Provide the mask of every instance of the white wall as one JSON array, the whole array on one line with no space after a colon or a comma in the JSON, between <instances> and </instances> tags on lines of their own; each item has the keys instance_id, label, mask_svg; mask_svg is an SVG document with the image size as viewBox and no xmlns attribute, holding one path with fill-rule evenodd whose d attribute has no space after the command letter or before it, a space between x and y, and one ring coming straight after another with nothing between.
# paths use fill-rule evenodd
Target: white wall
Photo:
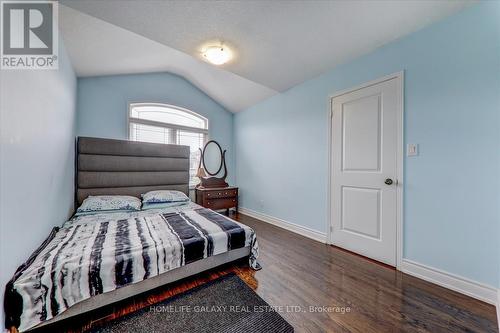
<instances>
[{"instance_id":1,"label":"white wall","mask_svg":"<svg viewBox=\"0 0 500 333\"><path fill-rule=\"evenodd\" d=\"M41 243L48 235L53 226L61 225L71 213L73 206L75 118L76 90L76 78L63 45L61 45L59 55L59 70L22 70L0 71L0 288L3 299L4 287L15 271ZM0 309L0 323L4 326L4 310Z\"/></svg>"}]
</instances>

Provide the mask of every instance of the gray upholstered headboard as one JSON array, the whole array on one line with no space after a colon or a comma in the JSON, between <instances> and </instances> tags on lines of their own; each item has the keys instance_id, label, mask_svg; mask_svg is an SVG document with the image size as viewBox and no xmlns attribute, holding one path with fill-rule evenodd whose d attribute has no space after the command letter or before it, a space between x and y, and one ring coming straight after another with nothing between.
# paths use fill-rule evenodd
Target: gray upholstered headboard
<instances>
[{"instance_id":1,"label":"gray upholstered headboard","mask_svg":"<svg viewBox=\"0 0 500 333\"><path fill-rule=\"evenodd\" d=\"M88 195L130 195L138 197L147 191L164 189L177 190L189 194L189 168L190 148L186 146L148 143L98 138L81 137L77 138L76 194L76 201L79 206Z\"/></svg>"}]
</instances>

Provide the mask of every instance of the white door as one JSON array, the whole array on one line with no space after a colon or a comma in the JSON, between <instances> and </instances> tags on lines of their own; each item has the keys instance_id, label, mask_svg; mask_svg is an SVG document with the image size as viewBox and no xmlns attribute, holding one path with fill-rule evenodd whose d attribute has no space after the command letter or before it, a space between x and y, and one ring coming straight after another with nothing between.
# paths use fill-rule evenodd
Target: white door
<instances>
[{"instance_id":1,"label":"white door","mask_svg":"<svg viewBox=\"0 0 500 333\"><path fill-rule=\"evenodd\" d=\"M332 113L332 196L332 244L393 266L396 266L397 218L398 130L401 109L400 76L333 97L331 101Z\"/></svg>"}]
</instances>

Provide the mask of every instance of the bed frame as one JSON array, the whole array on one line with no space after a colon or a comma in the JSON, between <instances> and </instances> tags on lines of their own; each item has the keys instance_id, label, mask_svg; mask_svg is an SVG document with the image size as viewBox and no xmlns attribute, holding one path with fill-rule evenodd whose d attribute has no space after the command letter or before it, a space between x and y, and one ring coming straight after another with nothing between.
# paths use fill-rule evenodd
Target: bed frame
<instances>
[{"instance_id":1,"label":"bed frame","mask_svg":"<svg viewBox=\"0 0 500 333\"><path fill-rule=\"evenodd\" d=\"M189 146L169 145L137 142L98 138L78 137L76 148L76 165L75 202L79 206L88 195L130 195L138 197L148 191L165 189L182 191L189 196L189 165L190 151ZM164 285L242 258L250 256L250 247L244 247L194 262L140 282L126 286L116 290L98 295L74 305L67 310L51 319L38 325L34 329L108 305Z\"/></svg>"}]
</instances>

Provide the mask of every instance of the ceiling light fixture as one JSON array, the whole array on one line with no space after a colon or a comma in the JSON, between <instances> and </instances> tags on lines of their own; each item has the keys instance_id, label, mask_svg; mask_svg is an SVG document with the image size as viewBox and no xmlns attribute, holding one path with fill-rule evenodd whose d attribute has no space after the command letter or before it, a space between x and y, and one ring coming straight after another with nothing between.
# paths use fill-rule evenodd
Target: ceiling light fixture
<instances>
[{"instance_id":1,"label":"ceiling light fixture","mask_svg":"<svg viewBox=\"0 0 500 333\"><path fill-rule=\"evenodd\" d=\"M221 65L227 63L232 57L232 53L231 51L228 47L223 45L218 45L220 46L211 46L207 47L203 53L203 56L211 63L215 65Z\"/></svg>"}]
</instances>

